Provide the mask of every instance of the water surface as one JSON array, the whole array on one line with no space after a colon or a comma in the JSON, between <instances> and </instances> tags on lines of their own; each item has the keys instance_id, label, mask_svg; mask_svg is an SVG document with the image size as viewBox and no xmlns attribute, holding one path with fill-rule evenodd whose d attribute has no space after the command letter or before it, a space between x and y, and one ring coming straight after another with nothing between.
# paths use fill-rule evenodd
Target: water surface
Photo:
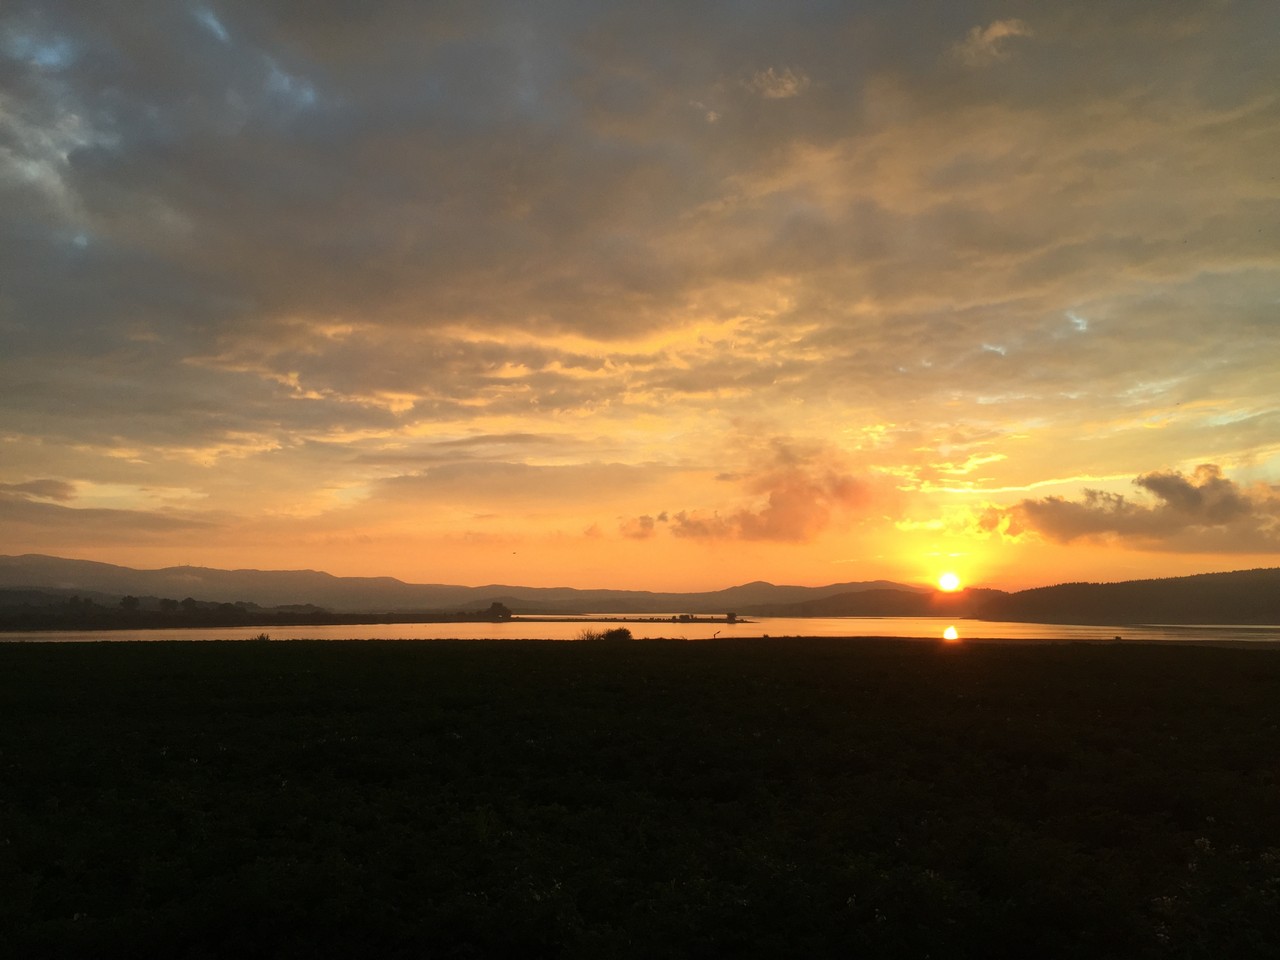
<instances>
[{"instance_id":1,"label":"water surface","mask_svg":"<svg viewBox=\"0 0 1280 960\"><path fill-rule=\"evenodd\" d=\"M608 615L570 620L529 618L506 622L359 624L252 627L211 627L143 630L31 632L0 634L0 641L84 642L88 641L249 640L265 632L273 639L365 640L370 639L510 639L575 640L585 629L600 630L616 626L628 628L636 639L672 639L703 640L736 637L876 637L941 639L947 627L955 627L960 642L981 639L1034 641L1041 640L1108 640L1117 637L1133 641L1280 642L1280 625L1168 625L1106 626L1028 623L937 618L757 618L732 624L721 622L676 623L650 615Z\"/></svg>"}]
</instances>

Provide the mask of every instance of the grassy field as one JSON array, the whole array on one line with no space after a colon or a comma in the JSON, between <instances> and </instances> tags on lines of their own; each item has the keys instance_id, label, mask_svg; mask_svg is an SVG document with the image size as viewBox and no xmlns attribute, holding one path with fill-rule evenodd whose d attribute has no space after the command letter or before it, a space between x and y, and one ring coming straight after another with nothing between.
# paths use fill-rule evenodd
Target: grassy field
<instances>
[{"instance_id":1,"label":"grassy field","mask_svg":"<svg viewBox=\"0 0 1280 960\"><path fill-rule=\"evenodd\" d=\"M1280 651L1125 645L957 645L896 641L775 640L686 643L457 642L0 644L0 930L12 957L949 957L1209 957L1280 956Z\"/></svg>"}]
</instances>

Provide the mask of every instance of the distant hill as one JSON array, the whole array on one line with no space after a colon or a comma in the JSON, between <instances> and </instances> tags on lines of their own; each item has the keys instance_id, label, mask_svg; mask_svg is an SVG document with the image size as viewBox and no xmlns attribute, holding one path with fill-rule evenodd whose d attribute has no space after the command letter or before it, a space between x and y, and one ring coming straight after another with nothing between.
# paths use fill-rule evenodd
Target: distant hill
<instances>
[{"instance_id":1,"label":"distant hill","mask_svg":"<svg viewBox=\"0 0 1280 960\"><path fill-rule=\"evenodd\" d=\"M1115 583L1069 583L1009 593L990 589L970 589L949 593L916 590L878 589L838 593L791 603L776 602L743 606L738 612L751 616L798 617L855 617L946 616L1044 623L1121 625L1141 623L1222 624L1280 624L1280 567Z\"/></svg>"},{"instance_id":2,"label":"distant hill","mask_svg":"<svg viewBox=\"0 0 1280 960\"><path fill-rule=\"evenodd\" d=\"M975 588L949 593L884 580L842 583L816 587L752 582L716 591L689 593L486 585L413 584L388 577L337 577L319 571L224 570L187 566L148 570L40 555L0 556L0 591L29 591L66 597L71 594L113 605L125 594L140 598L142 610L156 608L163 598L307 612L319 609L346 616L482 611L497 601L517 614L654 613L726 614L797 617L948 616L1034 622L1115 624L1160 623L1280 624L1280 568L1114 583L1069 583L1009 593Z\"/></svg>"},{"instance_id":3,"label":"distant hill","mask_svg":"<svg viewBox=\"0 0 1280 960\"><path fill-rule=\"evenodd\" d=\"M952 592L877 588L858 592L848 592L790 604L765 604L747 607L742 612L749 616L798 617L917 617L936 616L967 617L978 616L987 603L1007 595L1001 591L976 588Z\"/></svg>"},{"instance_id":4,"label":"distant hill","mask_svg":"<svg viewBox=\"0 0 1280 960\"><path fill-rule=\"evenodd\" d=\"M1153 623L1248 624L1280 624L1280 567L1112 583L1069 583L1020 591L990 598L979 610L984 619L1035 622L1118 624Z\"/></svg>"},{"instance_id":5,"label":"distant hill","mask_svg":"<svg viewBox=\"0 0 1280 960\"><path fill-rule=\"evenodd\" d=\"M885 589L914 592L921 589L884 580L813 587L780 585L758 581L717 591L693 593L666 593L643 591L526 587L496 584L472 587L456 585L407 583L394 578L337 577L318 571L225 570L187 566L142 570L98 562L31 554L19 556L0 556L0 587L68 591L88 591L117 597L125 595L226 602L247 602L266 607L310 604L338 613L390 613L477 610L499 601L518 614L639 613L728 613L753 605L796 603L838 594Z\"/></svg>"}]
</instances>

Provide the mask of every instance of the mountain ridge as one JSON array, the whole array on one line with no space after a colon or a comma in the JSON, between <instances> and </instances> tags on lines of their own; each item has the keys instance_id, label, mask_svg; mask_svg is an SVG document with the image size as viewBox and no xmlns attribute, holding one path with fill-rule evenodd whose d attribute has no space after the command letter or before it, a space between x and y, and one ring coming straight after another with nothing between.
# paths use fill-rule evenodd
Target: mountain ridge
<instances>
[{"instance_id":1,"label":"mountain ridge","mask_svg":"<svg viewBox=\"0 0 1280 960\"><path fill-rule=\"evenodd\" d=\"M976 587L951 593L884 580L829 584L815 587L754 581L717 590L688 593L563 587L524 587L505 584L474 586L408 583L393 577L338 577L319 570L267 571L245 568L234 570L186 566L142 570L100 562L28 554L0 557L0 592L19 590L79 591L98 597L192 598L202 603L234 602L270 608L310 606L344 616L361 614L397 616L478 611L498 602L515 614L550 615L675 613L789 617L947 616L1025 622L1096 624L1180 623L1280 624L1280 567L1111 582L1070 582L1009 592Z\"/></svg>"},{"instance_id":2,"label":"mountain ridge","mask_svg":"<svg viewBox=\"0 0 1280 960\"><path fill-rule=\"evenodd\" d=\"M562 587L531 587L494 583L478 586L409 583L393 577L339 577L322 571L234 569L182 566L146 570L94 561L29 554L0 557L0 587L76 589L106 593L194 598L198 600L245 601L269 607L307 602L339 613L395 613L423 610L473 609L501 600L519 614L522 603L538 613L726 613L748 604L797 602L835 594L874 589L894 589L913 593L925 588L883 580L839 583L814 587L754 581L714 591L678 592Z\"/></svg>"}]
</instances>

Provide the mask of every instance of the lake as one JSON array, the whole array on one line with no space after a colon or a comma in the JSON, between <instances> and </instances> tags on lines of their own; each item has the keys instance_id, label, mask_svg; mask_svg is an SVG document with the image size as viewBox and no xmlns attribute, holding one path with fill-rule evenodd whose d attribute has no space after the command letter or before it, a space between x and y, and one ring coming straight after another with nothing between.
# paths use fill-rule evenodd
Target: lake
<instances>
[{"instance_id":1,"label":"lake","mask_svg":"<svg viewBox=\"0 0 1280 960\"><path fill-rule=\"evenodd\" d=\"M720 622L679 623L650 614L633 615L615 614L569 620L528 617L508 622L359 624L252 627L215 627L143 630L31 632L0 634L0 642L40 641L51 642L207 640L246 640L266 632L276 640L305 639L348 640L387 639L503 639L574 640L586 629L598 630L618 626L627 627L638 640L663 638L697 640L720 638L769 636L941 638L948 627L954 627L959 641L984 639L1029 641L1046 640L1108 640L1117 636L1134 641L1245 642L1280 642L1280 625L1184 625L1088 626L933 618L758 618L731 624Z\"/></svg>"}]
</instances>

